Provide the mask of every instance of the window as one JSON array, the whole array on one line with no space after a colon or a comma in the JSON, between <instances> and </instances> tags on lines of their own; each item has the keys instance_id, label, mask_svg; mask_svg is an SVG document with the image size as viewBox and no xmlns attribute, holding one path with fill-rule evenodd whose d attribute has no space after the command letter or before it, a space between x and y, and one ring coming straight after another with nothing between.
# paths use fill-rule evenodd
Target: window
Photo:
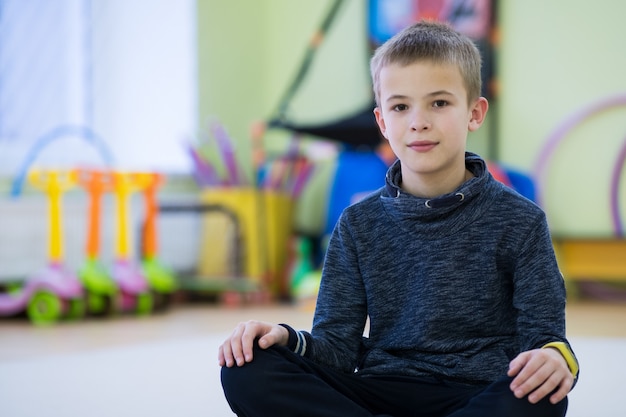
<instances>
[{"instance_id":1,"label":"window","mask_svg":"<svg viewBox=\"0 0 626 417\"><path fill-rule=\"evenodd\" d=\"M190 164L181 141L196 132L197 124L195 0L55 0L0 0L0 176L15 176L31 154L36 164L53 167L65 167L103 163L102 147L109 149L117 169L156 170L163 172L189 172ZM76 134L76 127L93 131L104 144L101 148ZM49 137L51 132L57 132L59 137L42 144L42 138Z\"/></svg>"}]
</instances>

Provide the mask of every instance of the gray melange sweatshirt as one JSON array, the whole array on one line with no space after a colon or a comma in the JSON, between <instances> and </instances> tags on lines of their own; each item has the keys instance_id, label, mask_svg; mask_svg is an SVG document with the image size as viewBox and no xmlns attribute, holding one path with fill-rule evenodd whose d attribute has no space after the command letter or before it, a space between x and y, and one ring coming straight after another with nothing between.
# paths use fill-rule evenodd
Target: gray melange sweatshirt
<instances>
[{"instance_id":1,"label":"gray melange sweatshirt","mask_svg":"<svg viewBox=\"0 0 626 417\"><path fill-rule=\"evenodd\" d=\"M510 361L519 353L557 341L568 343L565 337L565 288L555 258L545 215L538 206L495 180L488 172L484 160L468 152L465 165L475 175L455 192L429 201L400 191L401 175L398 161L387 172L386 186L345 210L337 224L331 238L325 261L312 332L291 332L291 347L297 352L317 362L351 373L356 369L361 374L428 376L472 383L487 383L505 375ZM368 316L370 320L369 337L362 337Z\"/></svg>"}]
</instances>

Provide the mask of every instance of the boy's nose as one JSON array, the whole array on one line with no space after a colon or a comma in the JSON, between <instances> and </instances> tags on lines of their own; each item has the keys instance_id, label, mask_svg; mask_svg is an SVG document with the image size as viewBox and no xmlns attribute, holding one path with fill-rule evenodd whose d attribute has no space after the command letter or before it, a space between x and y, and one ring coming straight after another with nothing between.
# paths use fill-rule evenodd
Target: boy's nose
<instances>
[{"instance_id":1,"label":"boy's nose","mask_svg":"<svg viewBox=\"0 0 626 417\"><path fill-rule=\"evenodd\" d=\"M431 127L431 123L427 119L423 117L418 116L413 118L411 125L411 129L414 131L422 131L429 130Z\"/></svg>"}]
</instances>

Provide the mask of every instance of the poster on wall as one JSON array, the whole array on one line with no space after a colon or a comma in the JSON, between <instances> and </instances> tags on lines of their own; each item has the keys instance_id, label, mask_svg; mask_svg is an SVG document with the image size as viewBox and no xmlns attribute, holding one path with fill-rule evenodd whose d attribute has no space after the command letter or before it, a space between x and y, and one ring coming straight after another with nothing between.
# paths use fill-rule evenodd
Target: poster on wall
<instances>
[{"instance_id":1,"label":"poster on wall","mask_svg":"<svg viewBox=\"0 0 626 417\"><path fill-rule=\"evenodd\" d=\"M483 95L488 98L494 98L496 91L495 75L493 57L494 43L496 27L495 22L495 0L369 0L369 11L368 32L372 48L375 48L407 26L421 20L435 20L449 23L454 29L464 34L473 40L481 52L483 60L482 74L483 78Z\"/></svg>"}]
</instances>

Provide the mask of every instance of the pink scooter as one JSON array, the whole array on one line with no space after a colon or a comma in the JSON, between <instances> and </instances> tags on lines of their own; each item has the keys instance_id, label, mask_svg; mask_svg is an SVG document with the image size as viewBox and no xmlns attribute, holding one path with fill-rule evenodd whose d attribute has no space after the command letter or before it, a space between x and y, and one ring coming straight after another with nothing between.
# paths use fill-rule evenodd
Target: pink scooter
<instances>
[{"instance_id":1,"label":"pink scooter","mask_svg":"<svg viewBox=\"0 0 626 417\"><path fill-rule=\"evenodd\" d=\"M75 182L71 172L48 171L30 171L28 178L32 184L46 193L49 201L49 260L47 265L39 272L30 277L25 284L10 287L8 292L0 294L0 316L10 316L25 312L32 322L36 324L48 324L53 323L63 317L74 318L82 317L85 312L85 308L82 285L75 274L66 269L63 263L62 208L62 193L73 186Z\"/></svg>"},{"instance_id":2,"label":"pink scooter","mask_svg":"<svg viewBox=\"0 0 626 417\"><path fill-rule=\"evenodd\" d=\"M139 314L148 314L152 312L154 305L154 299L147 279L143 272L139 263L131 260L131 248L129 212L130 197L132 193L143 189L149 185L149 178L132 172L113 171L113 190L116 202L116 224L117 234L116 239L115 262L111 270L111 276L121 291L122 311L133 311Z\"/></svg>"}]
</instances>

